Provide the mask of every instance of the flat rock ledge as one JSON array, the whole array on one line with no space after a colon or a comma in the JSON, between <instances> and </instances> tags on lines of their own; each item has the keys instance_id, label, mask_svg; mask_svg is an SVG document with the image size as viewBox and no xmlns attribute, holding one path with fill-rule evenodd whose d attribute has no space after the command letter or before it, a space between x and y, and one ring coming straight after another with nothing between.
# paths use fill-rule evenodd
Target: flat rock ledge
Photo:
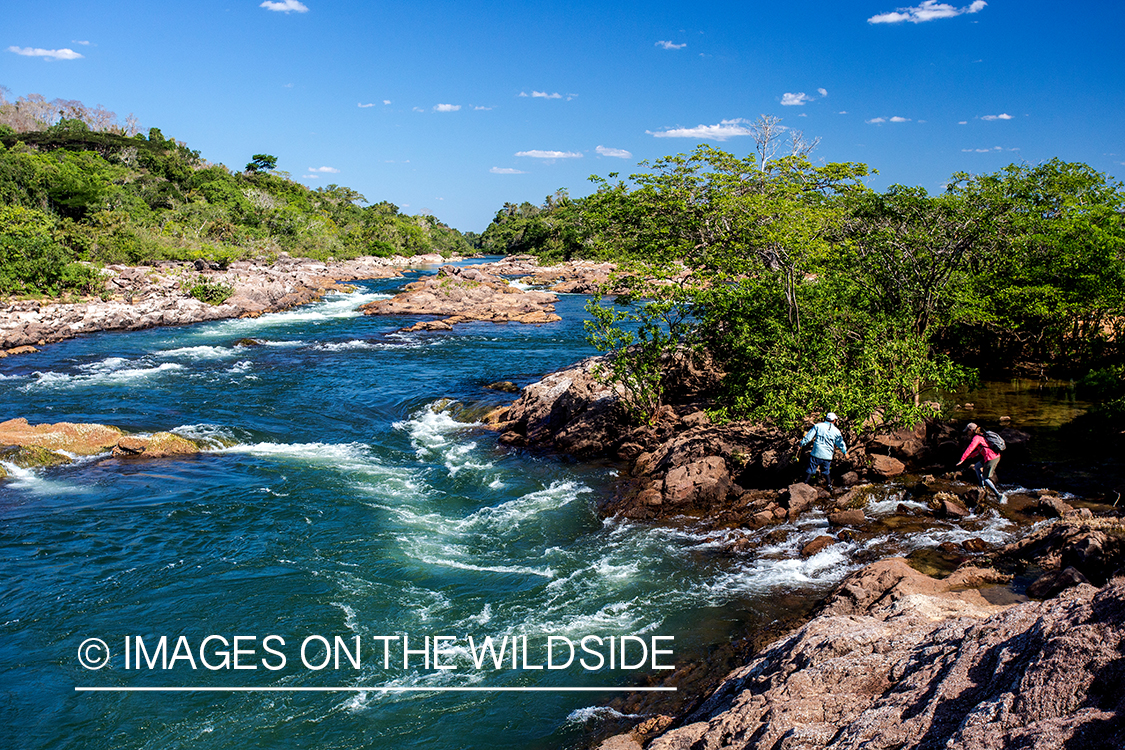
<instances>
[{"instance_id":1,"label":"flat rock ledge","mask_svg":"<svg viewBox=\"0 0 1125 750\"><path fill-rule=\"evenodd\" d=\"M25 468L48 466L70 463L73 456L90 456L111 452L115 458L158 458L172 456L192 455L200 452L200 445L194 441L170 432L160 432L142 435L130 435L116 427L98 424L72 423L40 424L32 425L23 417L0 422L0 460Z\"/></svg>"},{"instance_id":2,"label":"flat rock ledge","mask_svg":"<svg viewBox=\"0 0 1125 750\"><path fill-rule=\"evenodd\" d=\"M473 320L495 322L546 323L562 320L554 311L555 295L543 292L525 292L511 285L504 279L474 267L461 268L447 265L440 268L438 274L408 284L403 292L390 299L373 301L360 309L367 315L412 315L449 316L442 320L422 321L405 330L449 330L457 323Z\"/></svg>"},{"instance_id":3,"label":"flat rock ledge","mask_svg":"<svg viewBox=\"0 0 1125 750\"><path fill-rule=\"evenodd\" d=\"M403 268L444 262L440 255L383 258L365 257L339 262L324 262L282 255L275 263L238 261L222 271L201 260L194 263L162 262L150 267L106 266L105 298L92 298L76 303L47 303L35 300L0 302L0 356L35 352L35 347L102 330L134 330L239 317L254 317L314 301L341 282L375 278L401 277ZM233 293L223 304L211 305L188 295L187 291L198 281L233 287Z\"/></svg>"},{"instance_id":4,"label":"flat rock ledge","mask_svg":"<svg viewBox=\"0 0 1125 750\"><path fill-rule=\"evenodd\" d=\"M903 559L891 558L873 564L847 578L814 619L791 635L774 642L746 665L732 672L699 708L658 736L646 728L665 728L671 721L651 722L601 743L602 750L716 750L720 748L774 748L787 750L941 748L964 750L1092 748L1106 750L1125 746L1125 576L1112 579L1102 590L1086 583L1069 589L1053 600L993 605L979 588L1005 579L990 569L963 568L940 582L914 570Z\"/></svg>"}]
</instances>

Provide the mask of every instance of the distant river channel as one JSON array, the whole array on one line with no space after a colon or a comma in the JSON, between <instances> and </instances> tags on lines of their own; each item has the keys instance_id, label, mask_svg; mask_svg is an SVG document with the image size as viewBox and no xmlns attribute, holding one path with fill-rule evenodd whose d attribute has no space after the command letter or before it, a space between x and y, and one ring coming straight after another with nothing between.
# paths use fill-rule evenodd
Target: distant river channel
<instances>
[{"instance_id":1,"label":"distant river channel","mask_svg":"<svg viewBox=\"0 0 1125 750\"><path fill-rule=\"evenodd\" d=\"M681 528L636 525L595 515L595 500L613 490L614 466L580 464L505 448L483 427L455 419L459 407L502 403L512 397L483 387L501 379L524 385L593 353L583 337L584 296L562 296L557 306L562 322L537 326L469 323L448 332L399 333L417 319L362 316L359 305L394 294L409 278L374 281L289 312L183 327L87 336L0 361L0 418L106 423L134 432L174 431L210 446L202 455L179 459L121 460L101 456L50 469L24 470L9 464L0 491L0 747L136 750L282 748L543 748L569 746L614 711L602 707L626 687L652 684L708 649L775 617L785 596L821 593L854 568L842 543L805 561L796 551L825 524L815 517L782 544L741 559L721 551L730 540ZM1000 525L972 533L1005 537Z\"/></svg>"}]
</instances>

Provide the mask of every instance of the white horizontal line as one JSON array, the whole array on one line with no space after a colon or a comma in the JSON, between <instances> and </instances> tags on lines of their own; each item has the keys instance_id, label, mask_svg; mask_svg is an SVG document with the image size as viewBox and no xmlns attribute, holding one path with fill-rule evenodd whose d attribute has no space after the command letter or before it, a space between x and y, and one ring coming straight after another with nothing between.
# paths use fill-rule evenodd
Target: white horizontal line
<instances>
[{"instance_id":1,"label":"white horizontal line","mask_svg":"<svg viewBox=\"0 0 1125 750\"><path fill-rule=\"evenodd\" d=\"M375 686L297 687L276 686L256 687L211 687L189 686L139 687L115 687L77 686L73 689L77 692L677 692L677 687L465 687Z\"/></svg>"}]
</instances>

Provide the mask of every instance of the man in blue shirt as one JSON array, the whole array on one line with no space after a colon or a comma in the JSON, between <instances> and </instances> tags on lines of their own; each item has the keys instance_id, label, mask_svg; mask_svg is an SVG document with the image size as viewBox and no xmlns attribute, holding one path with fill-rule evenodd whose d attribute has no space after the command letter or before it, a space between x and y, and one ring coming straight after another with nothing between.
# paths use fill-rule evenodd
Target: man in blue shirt
<instances>
[{"instance_id":1,"label":"man in blue shirt","mask_svg":"<svg viewBox=\"0 0 1125 750\"><path fill-rule=\"evenodd\" d=\"M809 461L805 483L810 485L813 476L818 470L822 471L827 481L828 491L832 491L832 481L830 471L835 449L839 449L847 457L847 448L840 431L835 425L838 416L830 411L826 416L824 421L813 426L805 435L800 443L801 448L812 441L813 445Z\"/></svg>"}]
</instances>

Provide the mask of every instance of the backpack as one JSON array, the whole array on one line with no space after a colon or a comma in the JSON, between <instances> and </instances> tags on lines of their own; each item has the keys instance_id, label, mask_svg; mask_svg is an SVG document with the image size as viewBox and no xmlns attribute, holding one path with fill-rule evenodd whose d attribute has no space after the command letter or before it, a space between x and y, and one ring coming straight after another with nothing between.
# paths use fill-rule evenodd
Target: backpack
<instances>
[{"instance_id":1,"label":"backpack","mask_svg":"<svg viewBox=\"0 0 1125 750\"><path fill-rule=\"evenodd\" d=\"M986 442L992 450L998 453L1003 452L1006 448L1006 444L1003 438L997 433L993 431L984 431L984 438Z\"/></svg>"}]
</instances>

